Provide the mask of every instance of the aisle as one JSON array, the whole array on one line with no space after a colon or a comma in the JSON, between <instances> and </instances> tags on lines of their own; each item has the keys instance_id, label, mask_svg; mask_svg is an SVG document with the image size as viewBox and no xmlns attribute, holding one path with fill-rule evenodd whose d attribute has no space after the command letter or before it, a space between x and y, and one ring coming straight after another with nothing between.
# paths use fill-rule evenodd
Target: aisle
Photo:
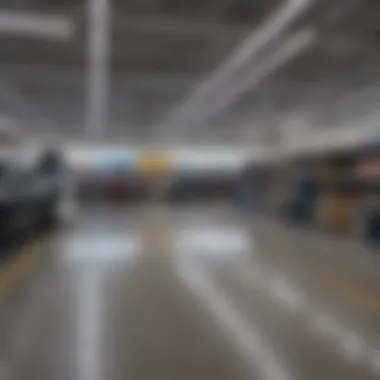
<instances>
[{"instance_id":1,"label":"aisle","mask_svg":"<svg viewBox=\"0 0 380 380\"><path fill-rule=\"evenodd\" d=\"M326 297L321 288L305 285L305 279L276 259L278 253L268 239L271 227L266 227L266 233L256 237L235 210L221 206L208 208L202 207L165 208L155 207L89 211L72 230L57 236L43 267L32 283L8 334L8 345L0 361L1 379L18 380L114 380L135 379L142 380L195 379L200 380L261 379L265 380L374 379L380 376L380 355L376 345L376 332L368 320L345 315L340 307Z\"/></svg>"}]
</instances>

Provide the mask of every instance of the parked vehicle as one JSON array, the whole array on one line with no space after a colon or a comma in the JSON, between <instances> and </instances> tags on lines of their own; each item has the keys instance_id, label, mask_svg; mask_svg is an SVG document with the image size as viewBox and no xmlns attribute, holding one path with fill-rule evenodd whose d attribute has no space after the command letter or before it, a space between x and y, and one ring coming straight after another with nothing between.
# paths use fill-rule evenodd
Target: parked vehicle
<instances>
[{"instance_id":1,"label":"parked vehicle","mask_svg":"<svg viewBox=\"0 0 380 380\"><path fill-rule=\"evenodd\" d=\"M58 157L53 157L52 153L44 155L35 167L26 169L12 162L3 160L0 164L0 244L4 246L11 243L23 241L45 229L52 227L58 220L58 205L63 193L64 183L64 166L62 162L59 162Z\"/></svg>"}]
</instances>

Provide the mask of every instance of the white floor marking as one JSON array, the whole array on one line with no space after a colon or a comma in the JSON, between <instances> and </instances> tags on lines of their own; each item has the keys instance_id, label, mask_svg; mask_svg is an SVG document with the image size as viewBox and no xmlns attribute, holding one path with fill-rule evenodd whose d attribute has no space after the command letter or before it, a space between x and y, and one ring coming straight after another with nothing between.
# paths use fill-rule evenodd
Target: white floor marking
<instances>
[{"instance_id":1,"label":"white floor marking","mask_svg":"<svg viewBox=\"0 0 380 380\"><path fill-rule=\"evenodd\" d=\"M311 315L310 319L312 330L316 333L321 335L328 336L328 337L333 335L336 328L337 327L333 319L328 315L322 312L318 312L316 311Z\"/></svg>"},{"instance_id":2,"label":"white floor marking","mask_svg":"<svg viewBox=\"0 0 380 380\"><path fill-rule=\"evenodd\" d=\"M282 364L274 351L267 344L260 331L256 329L253 323L246 321L229 300L215 285L202 270L200 266L189 260L181 260L178 267L179 274L185 285L195 293L203 302L205 306L215 319L223 331L227 333L238 351L249 365L254 364L253 371L258 371L262 379L269 380L289 380L294 378L288 372L287 368ZM255 373L253 378L257 378L257 373Z\"/></svg>"},{"instance_id":3,"label":"white floor marking","mask_svg":"<svg viewBox=\"0 0 380 380\"><path fill-rule=\"evenodd\" d=\"M142 247L141 239L133 233L115 234L111 233L108 235L104 235L90 234L66 241L63 241L61 249L64 252L63 257L67 258L70 261L77 262L100 261L105 262L109 261L133 259L141 253Z\"/></svg>"},{"instance_id":4,"label":"white floor marking","mask_svg":"<svg viewBox=\"0 0 380 380\"><path fill-rule=\"evenodd\" d=\"M380 376L380 350L375 350L371 353L370 360L370 367L374 373Z\"/></svg>"},{"instance_id":5,"label":"white floor marking","mask_svg":"<svg viewBox=\"0 0 380 380\"><path fill-rule=\"evenodd\" d=\"M270 296L273 300L294 312L303 312L306 306L306 302L304 294L288 279L283 276L276 273L270 273L261 266L255 265L247 264L240 268L239 275L248 286L254 289L261 289L266 295Z\"/></svg>"},{"instance_id":6,"label":"white floor marking","mask_svg":"<svg viewBox=\"0 0 380 380\"><path fill-rule=\"evenodd\" d=\"M97 268L89 267L87 273L83 274L80 285L78 289L79 295L78 309L79 315L77 329L77 336L78 340L77 345L77 357L78 379L83 380L103 380L103 371L101 359L105 353L100 352L101 343L102 323L103 312L102 309L102 277Z\"/></svg>"},{"instance_id":7,"label":"white floor marking","mask_svg":"<svg viewBox=\"0 0 380 380\"><path fill-rule=\"evenodd\" d=\"M334 341L338 349L350 362L367 363L374 372L380 374L380 350L372 349L365 338L358 331L349 328L333 317L309 302L306 297L296 285L279 273L274 272L269 273L267 269L251 263L240 268L238 274L244 279L244 283L253 288L258 289L275 300L277 304L293 312L303 313L306 321L310 324L310 329L320 336Z\"/></svg>"},{"instance_id":8,"label":"white floor marking","mask_svg":"<svg viewBox=\"0 0 380 380\"><path fill-rule=\"evenodd\" d=\"M295 287L290 283L290 281L281 276L275 275L268 277L268 290L272 292L273 296L280 302L281 302L288 308L295 312L299 311L304 311L306 302L302 293Z\"/></svg>"},{"instance_id":9,"label":"white floor marking","mask_svg":"<svg viewBox=\"0 0 380 380\"><path fill-rule=\"evenodd\" d=\"M186 229L178 232L175 236L175 251L178 252L195 254L193 253L222 256L225 255L234 257L237 255L245 255L249 251L250 243L248 233L239 229L224 227L224 228L208 226L207 225L201 228Z\"/></svg>"},{"instance_id":10,"label":"white floor marking","mask_svg":"<svg viewBox=\"0 0 380 380\"><path fill-rule=\"evenodd\" d=\"M335 334L340 334L337 338L337 342L339 342L340 350L352 361L361 362L366 360L369 356L370 351L366 343L361 336L352 330L347 330L343 329L341 330L336 330Z\"/></svg>"}]
</instances>

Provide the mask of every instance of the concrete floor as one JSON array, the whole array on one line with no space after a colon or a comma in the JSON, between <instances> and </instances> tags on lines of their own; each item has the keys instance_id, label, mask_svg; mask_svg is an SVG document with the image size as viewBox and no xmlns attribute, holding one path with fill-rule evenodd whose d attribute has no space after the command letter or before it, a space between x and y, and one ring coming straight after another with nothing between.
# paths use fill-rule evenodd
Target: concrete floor
<instances>
[{"instance_id":1,"label":"concrete floor","mask_svg":"<svg viewBox=\"0 0 380 380\"><path fill-rule=\"evenodd\" d=\"M380 259L354 242L341 241L300 230L292 230L269 221L252 222L227 206L161 208L157 207L87 210L70 229L59 233L49 243L49 251L39 264L29 282L12 302L3 300L2 312L13 310L5 331L5 341L0 360L0 380L151 380L243 380L247 379L280 380L358 380L380 378L380 305L379 280Z\"/></svg>"}]
</instances>

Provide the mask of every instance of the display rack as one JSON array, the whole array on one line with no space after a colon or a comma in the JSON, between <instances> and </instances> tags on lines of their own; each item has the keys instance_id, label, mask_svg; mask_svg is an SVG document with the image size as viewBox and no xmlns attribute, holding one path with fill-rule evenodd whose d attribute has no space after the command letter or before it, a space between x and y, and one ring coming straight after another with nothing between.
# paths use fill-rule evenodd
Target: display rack
<instances>
[{"instance_id":1,"label":"display rack","mask_svg":"<svg viewBox=\"0 0 380 380\"><path fill-rule=\"evenodd\" d=\"M252 211L265 209L267 213L281 215L286 222L327 232L340 234L344 236L357 236L363 238L368 243L380 245L380 145L368 144L354 148L330 149L328 151L297 154L286 158L277 163L251 163L245 174L251 190L252 203L259 205Z\"/></svg>"}]
</instances>

